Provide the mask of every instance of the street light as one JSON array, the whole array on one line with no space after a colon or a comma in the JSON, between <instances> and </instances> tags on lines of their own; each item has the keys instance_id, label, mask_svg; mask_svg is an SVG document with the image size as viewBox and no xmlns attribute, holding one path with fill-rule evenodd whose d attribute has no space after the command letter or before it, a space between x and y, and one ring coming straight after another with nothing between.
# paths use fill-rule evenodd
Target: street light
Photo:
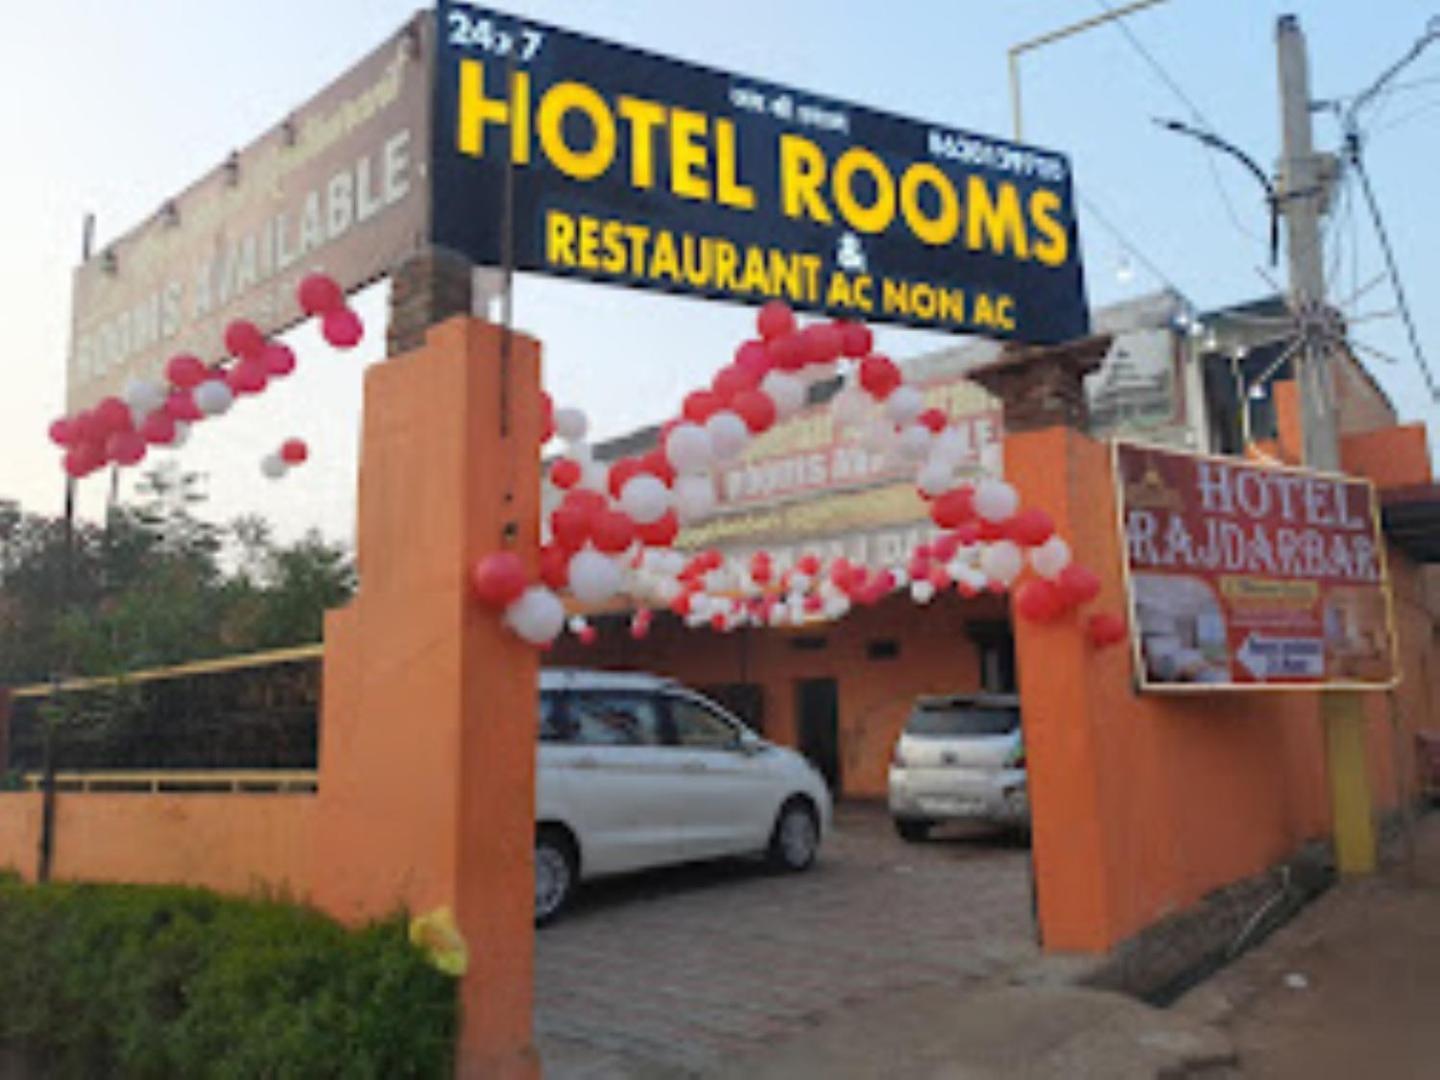
<instances>
[{"instance_id":1,"label":"street light","mask_svg":"<svg viewBox=\"0 0 1440 1080\"><path fill-rule=\"evenodd\" d=\"M1130 4L1055 30L1012 46L1008 51L1009 76L1014 134L1014 139L1018 142L1023 140L1022 110L1019 59L1022 54L1053 42L1073 36L1084 31L1165 2L1167 0L1137 0Z\"/></svg>"}]
</instances>

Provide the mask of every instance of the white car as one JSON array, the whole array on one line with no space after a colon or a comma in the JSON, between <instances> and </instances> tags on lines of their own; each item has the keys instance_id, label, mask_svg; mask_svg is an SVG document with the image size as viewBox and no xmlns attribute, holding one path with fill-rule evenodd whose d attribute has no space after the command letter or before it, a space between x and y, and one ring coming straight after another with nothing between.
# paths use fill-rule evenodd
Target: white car
<instances>
[{"instance_id":1,"label":"white car","mask_svg":"<svg viewBox=\"0 0 1440 1080\"><path fill-rule=\"evenodd\" d=\"M762 854L778 869L797 872L810 866L831 823L831 799L822 777L802 756L761 739L719 705L673 681L650 675L571 670L546 670L541 672L535 856L535 918L538 925L553 919L566 905L579 881L658 866L737 855Z\"/></svg>"},{"instance_id":2,"label":"white car","mask_svg":"<svg viewBox=\"0 0 1440 1080\"><path fill-rule=\"evenodd\" d=\"M1018 697L1011 695L971 694L918 699L895 748L889 772L888 797L890 811L899 836L912 843L924 840L935 825L949 821L981 821L1029 831L1029 810L1026 765Z\"/></svg>"}]
</instances>

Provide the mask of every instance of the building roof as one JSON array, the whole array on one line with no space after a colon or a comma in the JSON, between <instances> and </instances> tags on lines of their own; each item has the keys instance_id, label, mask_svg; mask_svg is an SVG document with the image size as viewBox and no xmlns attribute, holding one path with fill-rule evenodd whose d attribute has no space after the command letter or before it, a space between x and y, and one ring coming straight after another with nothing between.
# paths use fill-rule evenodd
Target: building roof
<instances>
[{"instance_id":1,"label":"building roof","mask_svg":"<svg viewBox=\"0 0 1440 1080\"><path fill-rule=\"evenodd\" d=\"M1420 563L1440 563L1440 483L1431 483L1381 491L1381 512L1383 528L1389 540L1411 558Z\"/></svg>"}]
</instances>

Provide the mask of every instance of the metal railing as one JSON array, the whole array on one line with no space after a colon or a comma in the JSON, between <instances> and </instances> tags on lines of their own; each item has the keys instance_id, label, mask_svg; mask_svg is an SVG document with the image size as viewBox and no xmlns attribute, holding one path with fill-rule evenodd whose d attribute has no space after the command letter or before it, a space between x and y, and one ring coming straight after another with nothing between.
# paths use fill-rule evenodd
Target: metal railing
<instances>
[{"instance_id":1,"label":"metal railing","mask_svg":"<svg viewBox=\"0 0 1440 1080\"><path fill-rule=\"evenodd\" d=\"M64 792L161 794L165 793L312 794L318 792L318 774L312 770L115 770L111 771L68 771L55 773L56 791ZM40 791L43 780L41 772L27 772L20 777L23 791Z\"/></svg>"}]
</instances>

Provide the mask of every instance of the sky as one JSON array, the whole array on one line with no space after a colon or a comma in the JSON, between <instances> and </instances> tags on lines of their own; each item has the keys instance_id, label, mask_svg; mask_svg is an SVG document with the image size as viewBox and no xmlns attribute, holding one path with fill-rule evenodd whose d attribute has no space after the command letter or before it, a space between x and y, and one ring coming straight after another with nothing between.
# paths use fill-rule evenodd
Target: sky
<instances>
[{"instance_id":1,"label":"sky","mask_svg":"<svg viewBox=\"0 0 1440 1080\"><path fill-rule=\"evenodd\" d=\"M280 119L399 27L417 6L404 0L250 0L244 5L152 0L111 3L34 4L0 36L0 144L8 147L0 187L0 308L8 339L0 360L0 495L41 513L59 510L64 481L44 430L62 412L71 269L79 257L83 214L97 214L99 245L123 232ZM1027 53L1022 62L1026 140L1070 155L1080 206L1080 234L1091 304L1099 306L1169 286L1205 310L1273 292L1264 241L1266 218L1258 187L1239 167L1155 126L1154 117L1199 118L1268 168L1278 155L1279 133L1273 34L1278 14L1296 13L1308 37L1314 97L1354 95L1407 50L1440 11L1434 0L1171 0L1127 20L1150 60L1112 24ZM666 0L509 0L504 10L589 34L923 120L982 133L1010 135L1006 56L1009 46L1101 12L1100 0L898 0L886 5L850 0L732 0L723 4ZM313 526L341 539L351 533L362 367L380 360L386 289L379 285L356 301L371 330L354 354L335 354L304 327L291 338L302 360L298 374L215 424L202 425L178 458L207 477L212 518L259 511L288 536ZM685 391L703 383L752 329L752 309L523 276L514 295L516 324L544 341L547 386L558 402L584 408L598 436L617 434L673 413ZM1427 356L1440 366L1440 222L1432 202L1440 166L1440 46L1438 41L1367 116L1367 160ZM1361 355L1405 419L1440 423L1412 356L1388 286L1378 285L1351 307L1357 339L1389 356ZM1383 268L1352 186L1328 233L1335 299L1344 299ZM276 483L260 477L258 461L292 434L310 442L312 462ZM947 343L938 335L886 329L878 345L900 359ZM82 513L103 507L106 484L96 477L82 485ZM1338 126L1325 113L1316 117L1317 148L1337 147Z\"/></svg>"}]
</instances>

